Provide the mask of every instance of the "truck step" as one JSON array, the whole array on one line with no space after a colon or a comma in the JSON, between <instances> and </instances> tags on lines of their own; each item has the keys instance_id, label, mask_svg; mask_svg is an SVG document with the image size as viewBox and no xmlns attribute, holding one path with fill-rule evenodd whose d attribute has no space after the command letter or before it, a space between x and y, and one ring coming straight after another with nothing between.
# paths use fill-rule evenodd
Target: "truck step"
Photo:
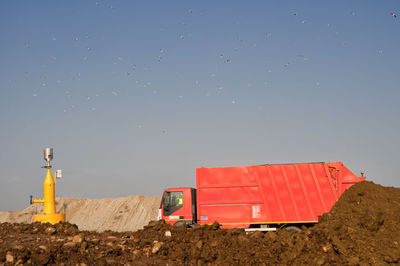
<instances>
[{"instance_id":1,"label":"truck step","mask_svg":"<svg viewBox=\"0 0 400 266\"><path fill-rule=\"evenodd\" d=\"M263 231L276 231L276 228L272 228L274 227L270 228L246 228L245 231L246 232Z\"/></svg>"}]
</instances>

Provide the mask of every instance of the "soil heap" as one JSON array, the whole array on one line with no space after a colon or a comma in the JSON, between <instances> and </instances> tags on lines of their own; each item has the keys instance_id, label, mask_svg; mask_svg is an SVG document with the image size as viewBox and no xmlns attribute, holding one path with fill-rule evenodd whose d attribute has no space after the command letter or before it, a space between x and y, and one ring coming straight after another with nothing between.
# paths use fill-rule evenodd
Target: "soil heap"
<instances>
[{"instance_id":1,"label":"soil heap","mask_svg":"<svg viewBox=\"0 0 400 266\"><path fill-rule=\"evenodd\" d=\"M188 264L192 265L215 264L232 264L236 265L251 264L269 265L274 264L350 265L367 264L400 264L400 189L380 186L373 183L364 181L356 184L345 192L329 213L320 217L318 224L310 228L303 227L301 232L295 233L282 230L267 233L257 232L246 234L242 229L219 229L218 223L193 228L173 227L161 222L151 222L141 230L134 232L115 232L107 231L100 233L89 231L79 231L75 225L64 223L53 225L35 223L31 224L0 224L0 264L48 264L59 263L70 264L82 263L89 265L129 264L136 265L168 265Z\"/></svg>"}]
</instances>

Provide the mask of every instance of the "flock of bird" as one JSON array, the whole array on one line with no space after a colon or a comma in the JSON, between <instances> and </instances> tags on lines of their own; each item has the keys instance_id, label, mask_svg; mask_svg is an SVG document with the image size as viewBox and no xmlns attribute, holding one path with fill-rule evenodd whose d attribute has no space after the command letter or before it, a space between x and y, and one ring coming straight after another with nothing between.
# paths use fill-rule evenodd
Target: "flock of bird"
<instances>
[{"instance_id":1,"label":"flock of bird","mask_svg":"<svg viewBox=\"0 0 400 266\"><path fill-rule=\"evenodd\" d=\"M127 77L134 77L133 80L136 85L145 88L151 87L151 81L139 81L137 73L139 70L148 70L147 66L140 66L133 62L129 62L126 58L121 57L117 57L112 64L122 66L125 70L121 72ZM74 110L75 106L72 95L74 90L66 89L65 94L70 106L62 108L64 113ZM89 45L84 45L86 52L86 54L81 55L81 61L89 61L96 47ZM94 102L94 99L101 96L107 96L100 92L93 95L87 95L85 100L92 103L89 111L93 112L97 109ZM218 59L225 64L234 64L233 56L227 56L225 52L216 55L216 59ZM155 56L155 63L162 63L168 52L165 48L160 47L158 52ZM308 61L309 57L302 55L297 55L298 58L289 62L283 62L281 68L283 69L287 69L299 59L303 61ZM87 40L92 38L90 34L86 34L83 36L73 36L72 41L81 45ZM39 87L43 88L47 86L49 80L45 74L41 74L39 78ZM110 89L109 96L118 97L120 94L117 89ZM80 81L81 77L81 73L77 72L71 79L75 81ZM192 35L184 33L178 35L178 40L182 40ZM261 33L265 36L265 40L270 40L274 37L272 33ZM37 97L41 96L40 89L35 89L32 96ZM237 104L237 98L228 100L232 104ZM190 9L185 12L189 15L194 15L194 11ZM393 19L397 19L397 15L392 11L390 15ZM54 42L57 42L57 36L53 36L49 39ZM101 7L103 3L99 2L95 2L95 7ZM302 19L299 21L302 25L307 23L307 19ZM57 58L53 55L49 55L50 60L55 61ZM106 7L112 10L116 10L115 6L109 5ZM239 42L245 41L239 36L235 38ZM216 90L221 91L224 87L217 85ZM292 12L292 16L299 17L298 12ZM25 43L25 47L29 49L31 47L29 42ZM378 49L378 54L383 54L383 49ZM239 47L235 47L233 50L238 53ZM210 96L210 92L208 90L204 96ZM183 99L183 95L176 95L179 99ZM350 13L353 17L357 14L353 11ZM113 74L120 74L121 71L114 71ZM319 86L321 82L317 81L314 85ZM210 77L215 77L216 73L211 73ZM61 79L56 81L57 84L62 83ZM268 74L272 72L272 69L267 69ZM199 86L199 81L195 81L195 85ZM181 25L186 25L186 22L180 22ZM153 90L153 94L157 94L157 90ZM202 17L204 13L197 13ZM253 43L253 47L256 47L257 43ZM139 129L143 127L143 125L138 125ZM29 70L24 74L29 75ZM240 21L236 21L236 24L240 24ZM343 42L343 45L347 45L347 42ZM335 31L336 36L340 34ZM327 28L332 25L327 24ZM162 130L162 134L167 131Z\"/></svg>"}]
</instances>

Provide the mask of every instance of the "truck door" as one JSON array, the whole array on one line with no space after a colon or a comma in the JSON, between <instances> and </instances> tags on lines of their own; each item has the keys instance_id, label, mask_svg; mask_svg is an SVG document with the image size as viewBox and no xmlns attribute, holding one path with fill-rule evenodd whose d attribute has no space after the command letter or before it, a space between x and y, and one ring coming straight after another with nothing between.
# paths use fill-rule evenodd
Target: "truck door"
<instances>
[{"instance_id":1,"label":"truck door","mask_svg":"<svg viewBox=\"0 0 400 266\"><path fill-rule=\"evenodd\" d=\"M188 224L192 223L193 219L192 210L192 203L191 188L183 188L181 189L167 189L164 193L160 208L161 214L161 218L168 223L173 225L177 224L178 225L186 223Z\"/></svg>"}]
</instances>

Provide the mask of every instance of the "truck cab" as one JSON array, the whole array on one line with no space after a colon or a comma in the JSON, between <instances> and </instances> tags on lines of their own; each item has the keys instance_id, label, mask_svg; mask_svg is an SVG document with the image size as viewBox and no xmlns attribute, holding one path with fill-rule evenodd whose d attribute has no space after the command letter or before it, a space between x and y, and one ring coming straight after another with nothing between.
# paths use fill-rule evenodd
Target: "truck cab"
<instances>
[{"instance_id":1,"label":"truck cab","mask_svg":"<svg viewBox=\"0 0 400 266\"><path fill-rule=\"evenodd\" d=\"M193 224L197 222L196 217L196 191L194 188L186 187L184 188L174 188L166 189L163 194L160 206L158 217L159 220L163 220L169 224L178 226L187 224L188 225Z\"/></svg>"}]
</instances>

